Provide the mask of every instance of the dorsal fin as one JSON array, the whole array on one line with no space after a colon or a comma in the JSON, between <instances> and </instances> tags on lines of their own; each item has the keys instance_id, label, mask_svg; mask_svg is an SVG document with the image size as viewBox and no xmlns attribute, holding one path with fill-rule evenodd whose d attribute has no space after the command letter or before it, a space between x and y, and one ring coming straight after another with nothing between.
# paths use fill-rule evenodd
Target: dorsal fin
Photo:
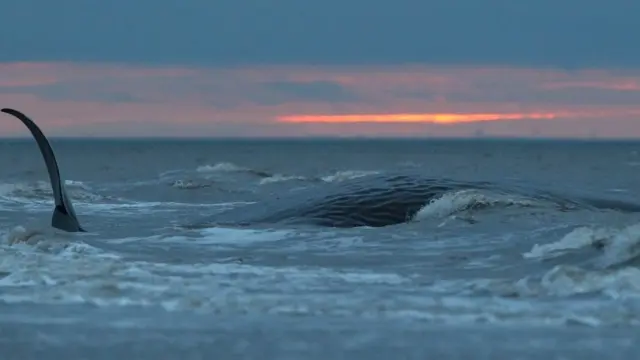
<instances>
[{"instance_id":1,"label":"dorsal fin","mask_svg":"<svg viewBox=\"0 0 640 360\"><path fill-rule=\"evenodd\" d=\"M57 162L52 148L46 137L40 129L32 120L22 113L16 110L8 108L3 108L0 111L12 115L20 120L28 128L35 140L40 150L45 162L49 176L55 202L55 206L52 218L52 227L69 232L86 232L79 223L72 203L67 194L63 180L61 178Z\"/></svg>"}]
</instances>

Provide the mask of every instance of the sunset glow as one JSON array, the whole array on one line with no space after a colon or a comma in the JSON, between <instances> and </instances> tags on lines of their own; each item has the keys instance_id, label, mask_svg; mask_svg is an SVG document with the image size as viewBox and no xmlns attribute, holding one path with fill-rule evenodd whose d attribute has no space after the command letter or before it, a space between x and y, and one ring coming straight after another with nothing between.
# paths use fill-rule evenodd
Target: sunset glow
<instances>
[{"instance_id":1,"label":"sunset glow","mask_svg":"<svg viewBox=\"0 0 640 360\"><path fill-rule=\"evenodd\" d=\"M30 116L51 136L78 137L236 137L383 136L474 137L481 136L586 137L640 137L640 71L612 71L600 70L568 71L548 69L491 67L398 66L318 66L170 67L99 63L40 62L22 63L0 63L0 89L3 107L17 108ZM0 121L0 137L26 136L27 132L17 121Z\"/></svg>"},{"instance_id":2,"label":"sunset glow","mask_svg":"<svg viewBox=\"0 0 640 360\"><path fill-rule=\"evenodd\" d=\"M278 121L288 123L422 123L445 124L453 124L474 122L507 120L536 119L554 119L558 115L551 113L489 113L473 113L469 114L449 113L417 113L413 114L405 113L399 114L360 114L338 115L295 115L278 117Z\"/></svg>"}]
</instances>

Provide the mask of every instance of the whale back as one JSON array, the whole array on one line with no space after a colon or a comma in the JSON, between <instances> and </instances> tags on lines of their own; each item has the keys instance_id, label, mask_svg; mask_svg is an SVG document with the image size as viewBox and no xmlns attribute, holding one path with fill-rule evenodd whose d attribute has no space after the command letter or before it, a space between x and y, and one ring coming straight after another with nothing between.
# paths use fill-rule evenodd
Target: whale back
<instances>
[{"instance_id":1,"label":"whale back","mask_svg":"<svg viewBox=\"0 0 640 360\"><path fill-rule=\"evenodd\" d=\"M237 207L208 217L191 226L198 227L235 225L242 226L253 224L271 224L276 223L292 225L312 225L325 227L346 228L365 226L380 227L402 223L408 221L433 198L452 190L470 188L481 188L487 185L480 182L476 183L457 182L447 179L432 179L412 174L379 174L366 176L343 183L318 185L296 193L291 193L266 201Z\"/></svg>"},{"instance_id":2,"label":"whale back","mask_svg":"<svg viewBox=\"0 0 640 360\"><path fill-rule=\"evenodd\" d=\"M51 225L55 228L69 232L85 232L78 220L72 203L67 193L64 183L61 178L59 169L54 152L49 142L46 137L40 129L32 120L22 113L13 109L5 108L0 111L11 115L17 118L29 129L37 144L44 159L49 176L55 203L55 207L53 212Z\"/></svg>"}]
</instances>

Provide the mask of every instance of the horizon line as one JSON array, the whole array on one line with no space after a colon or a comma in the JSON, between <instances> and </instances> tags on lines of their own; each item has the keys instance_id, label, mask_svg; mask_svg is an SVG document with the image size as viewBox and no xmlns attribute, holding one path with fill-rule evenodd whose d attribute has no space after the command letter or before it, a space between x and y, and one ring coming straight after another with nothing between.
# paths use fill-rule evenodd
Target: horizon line
<instances>
[{"instance_id":1,"label":"horizon line","mask_svg":"<svg viewBox=\"0 0 640 360\"><path fill-rule=\"evenodd\" d=\"M177 137L163 136L53 136L46 136L51 140L72 141L76 140L84 141L88 140L101 141L170 141L187 142L210 141L255 141L259 142L278 141L290 141L294 142L317 141L430 141L495 141L564 142L640 142L640 137L610 137L576 136L569 137L563 136L462 136L378 136L205 136L181 136ZM33 141L33 137L28 135L22 136L0 136L0 141Z\"/></svg>"}]
</instances>

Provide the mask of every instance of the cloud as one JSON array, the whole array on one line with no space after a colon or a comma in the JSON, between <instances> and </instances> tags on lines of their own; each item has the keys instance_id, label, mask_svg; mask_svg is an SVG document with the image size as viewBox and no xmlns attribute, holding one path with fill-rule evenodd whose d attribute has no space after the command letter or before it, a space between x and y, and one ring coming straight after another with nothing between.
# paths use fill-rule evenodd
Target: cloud
<instances>
[{"instance_id":1,"label":"cloud","mask_svg":"<svg viewBox=\"0 0 640 360\"><path fill-rule=\"evenodd\" d=\"M451 124L456 124L480 122L508 120L537 119L544 119L548 120L563 117L571 117L580 116L576 114L532 113L469 113L465 114L455 113L402 113L400 114L356 114L334 115L291 115L278 117L278 121L285 123L393 123L397 124L414 123Z\"/></svg>"},{"instance_id":2,"label":"cloud","mask_svg":"<svg viewBox=\"0 0 640 360\"><path fill-rule=\"evenodd\" d=\"M598 1L594 0L549 0L527 1L493 0L398 0L303 1L295 0L251 1L223 0L191 0L187 2L175 0L102 1L68 0L61 2L45 2L37 0L20 0L3 5L4 18L0 25L0 38L0 61L66 61L117 62L147 64L218 65L298 64L319 65L400 65L405 64L460 65L509 65L571 69L595 67L608 68L637 68L640 64L640 48L635 46L640 28L637 16L640 11L640 3L627 0Z\"/></svg>"},{"instance_id":3,"label":"cloud","mask_svg":"<svg viewBox=\"0 0 640 360\"><path fill-rule=\"evenodd\" d=\"M211 136L242 136L365 135L405 136L428 135L520 134L547 133L550 128L557 133L585 135L581 128L567 129L577 119L590 126L597 134L640 137L640 95L640 70L560 70L533 68L424 66L253 66L189 67L70 63L0 63L0 90L3 106L16 108L35 118L49 134L69 136ZM0 135L25 134L18 124L0 121ZM522 124L532 124L530 118L535 118L535 132Z\"/></svg>"},{"instance_id":4,"label":"cloud","mask_svg":"<svg viewBox=\"0 0 640 360\"><path fill-rule=\"evenodd\" d=\"M324 101L336 102L357 101L358 97L352 92L347 89L343 86L337 83L329 81L296 82L292 81L273 81L264 83L265 90L263 94L279 102L285 102L293 100Z\"/></svg>"}]
</instances>

